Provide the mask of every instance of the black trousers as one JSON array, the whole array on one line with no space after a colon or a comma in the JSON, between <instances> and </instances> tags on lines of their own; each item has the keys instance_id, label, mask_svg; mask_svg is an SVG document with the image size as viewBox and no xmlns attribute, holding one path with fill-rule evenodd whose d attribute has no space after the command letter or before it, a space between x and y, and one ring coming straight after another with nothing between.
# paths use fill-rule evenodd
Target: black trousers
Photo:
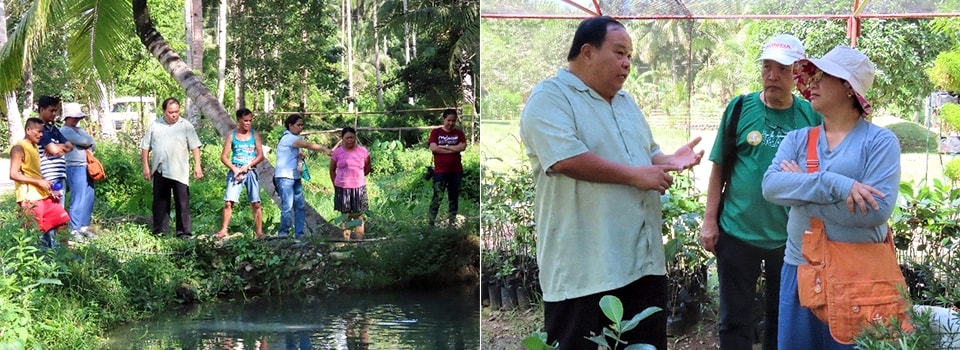
<instances>
[{"instance_id":1,"label":"black trousers","mask_svg":"<svg viewBox=\"0 0 960 350\"><path fill-rule=\"evenodd\" d=\"M448 212L451 214L449 220L452 222L456 220L455 215L458 210L458 201L460 189L462 181L462 172L454 173L435 173L433 176L433 194L430 209L429 223L432 227L438 213L443 192L447 192L448 204Z\"/></svg>"},{"instance_id":2,"label":"black trousers","mask_svg":"<svg viewBox=\"0 0 960 350\"><path fill-rule=\"evenodd\" d=\"M174 180L163 177L160 172L154 172L152 176L153 182L153 203L152 207L153 219L153 223L152 232L156 235L163 235L169 228L169 216L171 201L171 192L175 207L176 236L190 236L192 233L192 223L190 215L190 201L189 186Z\"/></svg>"},{"instance_id":3,"label":"black trousers","mask_svg":"<svg viewBox=\"0 0 960 350\"><path fill-rule=\"evenodd\" d=\"M757 310L758 280L762 271L765 280L764 287L765 304L763 305L765 313L762 348L766 350L777 350L777 342L780 276L785 248L767 249L752 246L722 231L719 237L716 247L720 300L720 320L719 331L720 349L727 350L752 349L758 317L755 310Z\"/></svg>"},{"instance_id":4,"label":"black trousers","mask_svg":"<svg viewBox=\"0 0 960 350\"><path fill-rule=\"evenodd\" d=\"M597 349L597 344L586 339L592 332L597 335L602 334L602 329L612 323L603 313L598 303L603 295L612 295L618 297L623 305L623 319L628 320L648 307L657 306L664 310L655 313L642 320L633 330L624 333L621 338L631 344L643 343L653 345L659 350L667 350L666 322L667 318L667 278L663 276L645 276L621 288L558 302L544 302L545 327L550 345L559 340L559 349L564 350Z\"/></svg>"}]
</instances>

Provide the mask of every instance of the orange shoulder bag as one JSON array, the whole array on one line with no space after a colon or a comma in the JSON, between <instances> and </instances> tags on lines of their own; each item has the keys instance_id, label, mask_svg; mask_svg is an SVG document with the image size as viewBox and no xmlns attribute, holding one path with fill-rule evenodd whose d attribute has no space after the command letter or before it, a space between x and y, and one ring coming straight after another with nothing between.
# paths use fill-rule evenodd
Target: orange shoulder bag
<instances>
[{"instance_id":1,"label":"orange shoulder bag","mask_svg":"<svg viewBox=\"0 0 960 350\"><path fill-rule=\"evenodd\" d=\"M798 266L798 292L800 304L809 309L822 321L828 324L832 338L841 343L851 344L862 329L880 321L886 326L890 326L891 318L895 317L904 330L912 329L906 314L909 304L903 295L908 289L898 264L890 229L883 243L854 243L838 242L827 240L822 219L811 217L811 227L803 234L801 253L808 263ZM807 145L807 172L811 173L820 171L817 151L817 143L822 126L810 128Z\"/></svg>"}]
</instances>

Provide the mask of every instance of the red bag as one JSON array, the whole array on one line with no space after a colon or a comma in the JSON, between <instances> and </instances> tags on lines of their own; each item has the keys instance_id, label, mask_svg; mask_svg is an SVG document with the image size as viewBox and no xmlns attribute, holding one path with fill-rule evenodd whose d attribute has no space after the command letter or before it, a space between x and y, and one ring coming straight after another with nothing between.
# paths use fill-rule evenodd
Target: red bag
<instances>
[{"instance_id":1,"label":"red bag","mask_svg":"<svg viewBox=\"0 0 960 350\"><path fill-rule=\"evenodd\" d=\"M48 197L37 201L29 202L22 202L21 206L26 214L34 218L41 232L45 232L63 225L69 222L70 218L68 214L58 201L52 197Z\"/></svg>"}]
</instances>

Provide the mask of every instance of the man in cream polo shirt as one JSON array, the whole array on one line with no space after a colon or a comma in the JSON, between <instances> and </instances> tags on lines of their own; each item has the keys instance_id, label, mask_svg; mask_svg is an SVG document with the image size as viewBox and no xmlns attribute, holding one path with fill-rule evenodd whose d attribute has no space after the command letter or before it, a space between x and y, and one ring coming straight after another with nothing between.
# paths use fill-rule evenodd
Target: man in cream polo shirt
<instances>
[{"instance_id":1,"label":"man in cream polo shirt","mask_svg":"<svg viewBox=\"0 0 960 350\"><path fill-rule=\"evenodd\" d=\"M699 163L704 151L694 152L698 137L669 156L663 153L653 139L651 131L633 97L621 88L629 73L632 42L623 25L609 17L593 17L580 22L568 58L569 68L559 70L556 76L541 82L533 90L521 116L521 136L532 164L536 190L535 210L538 261L543 292L546 329L549 343L559 341L559 349L588 349L597 346L583 337L601 333L609 323L597 304L603 295L615 295L623 302L624 314L632 316L650 306L667 307L667 285L661 229L662 218L659 195L672 185L673 179L669 172L688 168ZM659 311L622 336L629 343L647 343L666 350L666 313Z\"/></svg>"}]
</instances>

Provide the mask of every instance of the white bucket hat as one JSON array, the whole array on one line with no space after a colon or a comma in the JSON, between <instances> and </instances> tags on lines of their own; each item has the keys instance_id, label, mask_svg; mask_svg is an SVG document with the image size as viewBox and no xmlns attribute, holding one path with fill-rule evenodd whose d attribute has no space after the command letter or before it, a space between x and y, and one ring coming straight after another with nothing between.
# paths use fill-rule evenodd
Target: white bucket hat
<instances>
[{"instance_id":1,"label":"white bucket hat","mask_svg":"<svg viewBox=\"0 0 960 350\"><path fill-rule=\"evenodd\" d=\"M868 115L872 113L872 108L870 104L864 97L873 84L875 75L875 66L866 55L848 46L839 45L819 59L813 58L798 61L793 67L793 75L798 89L805 98L809 99L809 81L818 70L822 70L826 74L836 77L845 81L851 86L865 114Z\"/></svg>"},{"instance_id":2,"label":"white bucket hat","mask_svg":"<svg viewBox=\"0 0 960 350\"><path fill-rule=\"evenodd\" d=\"M78 103L64 103L63 106L62 112L61 114L62 118L83 118L87 116L82 109L82 105Z\"/></svg>"},{"instance_id":3,"label":"white bucket hat","mask_svg":"<svg viewBox=\"0 0 960 350\"><path fill-rule=\"evenodd\" d=\"M792 65L798 60L805 58L805 50L803 45L800 40L792 35L786 34L781 34L771 38L763 47L761 54L758 60L773 60L784 65Z\"/></svg>"}]
</instances>

